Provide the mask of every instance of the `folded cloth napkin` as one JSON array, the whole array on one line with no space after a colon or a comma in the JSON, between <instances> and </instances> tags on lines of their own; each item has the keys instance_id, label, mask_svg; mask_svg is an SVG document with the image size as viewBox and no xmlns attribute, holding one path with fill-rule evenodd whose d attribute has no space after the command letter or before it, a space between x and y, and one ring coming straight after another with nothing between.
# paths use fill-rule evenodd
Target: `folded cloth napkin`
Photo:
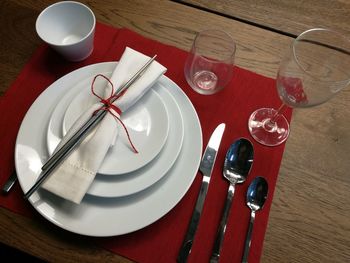
<instances>
[{"instance_id":1,"label":"folded cloth napkin","mask_svg":"<svg viewBox=\"0 0 350 263\"><path fill-rule=\"evenodd\" d=\"M109 148L114 142L118 135L121 125L111 113L107 113L103 119L99 124L72 152L50 175L42 185L43 188L63 198L79 204L90 186ZM152 63L140 78L133 83L122 96L117 99L113 104L119 108L121 112L125 111L139 100L153 85L161 75L165 73L166 68L154 60ZM123 86L150 58L147 56L127 47L124 52L110 79L114 87L114 91ZM81 115L64 137L56 149L59 149L92 115L97 110L104 106L98 102ZM105 100L111 95L111 86L107 84L105 92ZM117 112L110 108L115 116L121 117Z\"/></svg>"}]
</instances>

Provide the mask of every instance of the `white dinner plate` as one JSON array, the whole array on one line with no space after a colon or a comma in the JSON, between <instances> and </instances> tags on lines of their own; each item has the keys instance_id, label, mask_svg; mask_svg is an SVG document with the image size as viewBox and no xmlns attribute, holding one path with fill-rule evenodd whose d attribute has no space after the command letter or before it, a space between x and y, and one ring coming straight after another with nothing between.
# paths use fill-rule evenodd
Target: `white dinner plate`
<instances>
[{"instance_id":1,"label":"white dinner plate","mask_svg":"<svg viewBox=\"0 0 350 263\"><path fill-rule=\"evenodd\" d=\"M174 97L180 108L184 124L184 139L180 154L169 172L156 183L144 190L136 194L118 198L99 198L86 195L79 206L41 189L37 190L28 200L38 212L48 220L62 228L75 233L91 236L114 236L129 233L145 227L159 219L172 209L181 199L190 187L197 173L202 153L202 134L198 116L189 99L177 85L163 75L158 82ZM98 71L112 70L117 64L113 62L91 65L77 70L59 79L39 96L30 108L22 122L17 138L15 150L15 158L16 170L21 188L26 193L34 183L40 172L42 164L47 160L46 133L50 116L59 98L73 86L80 81L87 78Z\"/></svg>"},{"instance_id":2,"label":"white dinner plate","mask_svg":"<svg viewBox=\"0 0 350 263\"><path fill-rule=\"evenodd\" d=\"M168 113L169 130L167 139L164 146L159 154L149 163L140 169L132 172L115 176L106 176L103 174L97 174L91 186L88 190L88 194L100 197L118 197L133 194L142 190L148 187L159 180L163 176L164 176L174 163L180 152L183 140L184 130L182 118L180 110L174 98L164 86L157 83L151 88L163 101ZM47 140L50 155L54 149L62 138L62 121L66 108L70 105L73 98L76 98L76 95L81 93L81 90L88 86L89 81L83 81L74 87L60 100L52 113L48 127ZM112 72L103 72L104 75L109 76ZM91 77L87 79L91 82Z\"/></svg>"},{"instance_id":3,"label":"white dinner plate","mask_svg":"<svg viewBox=\"0 0 350 263\"><path fill-rule=\"evenodd\" d=\"M125 130L116 121L116 125L120 127L118 137L114 146L110 148L98 172L107 175L118 175L132 172L142 167L151 161L160 152L166 141L169 129L168 113L164 104L161 98L155 91L151 89L132 107L121 115L121 119L127 128L130 137L138 152L136 155L131 148ZM94 104L99 102L99 99L91 93L90 86L93 78L91 77L80 83L63 97L60 103L66 104L67 100L71 100L63 117L63 126L62 134L65 135L67 130L71 127L81 114ZM57 145L51 141L53 132L49 131L47 139L48 139L49 154L52 154ZM102 90L107 83L96 81L94 86L95 90ZM56 119L51 118L49 125L50 130L53 123ZM110 77L112 72L108 72L107 77ZM53 118L57 115L54 111ZM76 93L77 88L80 92ZM72 92L74 95L72 99Z\"/></svg>"}]
</instances>

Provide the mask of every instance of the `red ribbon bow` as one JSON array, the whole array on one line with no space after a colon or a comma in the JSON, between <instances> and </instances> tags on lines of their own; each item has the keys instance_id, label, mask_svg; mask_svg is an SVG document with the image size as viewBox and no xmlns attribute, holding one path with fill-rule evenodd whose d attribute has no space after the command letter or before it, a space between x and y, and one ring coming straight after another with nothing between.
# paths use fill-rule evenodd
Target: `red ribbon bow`
<instances>
[{"instance_id":1,"label":"red ribbon bow","mask_svg":"<svg viewBox=\"0 0 350 263\"><path fill-rule=\"evenodd\" d=\"M128 131L127 128L123 122L113 111L115 111L120 116L122 113L121 109L112 103L114 101L119 98L124 94L126 90L117 95L114 95L114 86L110 79L105 76L101 74L97 74L94 78L91 85L91 93L101 100L99 101L105 105L102 106L93 113L94 116L98 111L102 110L107 111L122 125L125 131L128 138L130 144L132 148L135 153L139 153L138 152L132 142ZM108 82L111 86L111 95L106 99L105 99L97 94L94 90L94 86L95 82L98 77L102 77L108 81Z\"/></svg>"}]
</instances>

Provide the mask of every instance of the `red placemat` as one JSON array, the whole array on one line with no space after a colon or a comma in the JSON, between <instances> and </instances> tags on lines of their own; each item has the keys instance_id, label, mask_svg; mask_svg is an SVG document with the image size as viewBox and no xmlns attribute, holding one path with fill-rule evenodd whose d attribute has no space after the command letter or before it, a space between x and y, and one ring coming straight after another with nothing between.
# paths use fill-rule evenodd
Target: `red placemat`
<instances>
[{"instance_id":1,"label":"red placemat","mask_svg":"<svg viewBox=\"0 0 350 263\"><path fill-rule=\"evenodd\" d=\"M249 261L259 262L272 199L284 148L284 144L277 147L266 147L257 143L250 137L247 127L248 116L256 109L262 107L278 107L280 103L276 90L274 80L237 67L233 68L234 76L228 87L214 95L206 96L198 94L191 89L184 78L183 70L187 52L141 36L127 29L118 29L97 23L94 53L86 60L79 63L71 63L67 62L45 45L38 48L15 81L0 100L0 124L7 129L0 129L0 145L2 145L2 153L0 161L0 184L4 183L14 167L14 149L17 133L24 115L40 93L57 79L78 68L95 63L109 61L118 61L126 46L130 47L150 56L157 54L157 60L168 68L166 75L180 86L191 100L199 116L203 132L203 146L205 147L212 132L219 123L226 122L226 128L218 154L202 215L188 262L208 262L211 253L228 188L228 182L222 178L222 166L227 149L233 141L240 137L247 137L253 142L255 151L253 167L246 183L237 186L226 231L220 262L240 262L250 215L250 211L245 204L246 191L250 182L257 176L264 176L269 184L269 195L263 210L258 212L256 217ZM180 247L184 238L199 190L202 177L199 173L186 195L170 212L153 224L136 232L121 236L106 238L91 238L100 246L138 262L175 262ZM7 197L0 196L0 205L12 211L32 217L34 212L29 203L22 198L23 193L18 185ZM291 110L287 110L287 118L291 118ZM141 216L148 211L139 211Z\"/></svg>"}]
</instances>

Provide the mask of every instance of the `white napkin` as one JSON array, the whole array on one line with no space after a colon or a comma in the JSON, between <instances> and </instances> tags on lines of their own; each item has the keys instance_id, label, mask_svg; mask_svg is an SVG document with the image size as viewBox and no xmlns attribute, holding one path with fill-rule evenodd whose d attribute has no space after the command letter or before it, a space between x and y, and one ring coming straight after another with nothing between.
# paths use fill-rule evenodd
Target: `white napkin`
<instances>
[{"instance_id":1,"label":"white napkin","mask_svg":"<svg viewBox=\"0 0 350 263\"><path fill-rule=\"evenodd\" d=\"M125 132L118 121L109 112L99 124L69 156L50 175L42 185L43 188L63 198L79 204L90 186L109 148L114 142L118 135L120 127L122 130L119 132ZM154 60L144 74L129 87L125 94L116 100L114 104L123 112L134 104L149 90L161 75L165 73L166 68ZM114 90L116 90L127 82L150 58L132 49L127 47L124 52L119 62L110 79L114 86ZM59 144L56 149L58 149L88 120L95 111L101 107L101 102L92 106L89 110L82 114ZM110 93L110 86L106 85L105 98L109 97ZM120 114L113 112L118 116Z\"/></svg>"}]
</instances>

